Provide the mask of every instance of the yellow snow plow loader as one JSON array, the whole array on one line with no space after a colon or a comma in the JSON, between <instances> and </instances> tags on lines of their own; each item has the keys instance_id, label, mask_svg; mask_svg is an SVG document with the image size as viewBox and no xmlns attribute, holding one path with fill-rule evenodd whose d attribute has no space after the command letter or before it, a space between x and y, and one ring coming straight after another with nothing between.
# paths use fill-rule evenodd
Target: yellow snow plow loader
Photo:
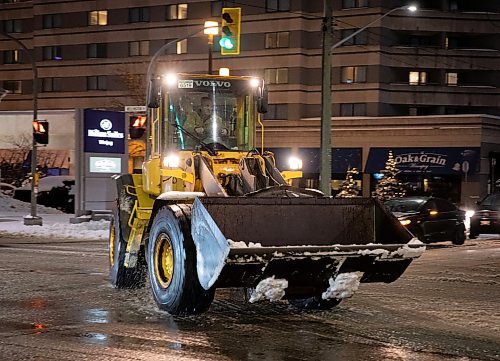
<instances>
[{"instance_id":1,"label":"yellow snow plow loader","mask_svg":"<svg viewBox=\"0 0 500 361\"><path fill-rule=\"evenodd\" d=\"M148 102L147 156L142 168L142 174L126 174L115 177L118 190L117 206L111 226L109 242L110 278L116 288L136 287L144 284L147 273L155 301L161 309L173 314L199 314L210 308L216 288L241 287L251 290L250 301L286 299L295 306L308 309L333 307L356 290L361 282L394 282L424 249L375 198L333 199L316 190L293 188L291 179L302 176L297 169L277 170L273 154L255 148L256 126L267 107L267 94L262 80L248 77L177 74L151 81Z\"/></svg>"}]
</instances>

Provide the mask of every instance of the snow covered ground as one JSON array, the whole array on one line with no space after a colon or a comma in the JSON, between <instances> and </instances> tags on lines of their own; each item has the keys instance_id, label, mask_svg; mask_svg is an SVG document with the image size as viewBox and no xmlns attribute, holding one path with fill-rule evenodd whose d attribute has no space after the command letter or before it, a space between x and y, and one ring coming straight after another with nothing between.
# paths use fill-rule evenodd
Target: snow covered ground
<instances>
[{"instance_id":1,"label":"snow covered ground","mask_svg":"<svg viewBox=\"0 0 500 361\"><path fill-rule=\"evenodd\" d=\"M109 221L93 221L76 224L72 224L68 221L75 215L64 213L56 209L46 207L37 205L37 215L41 216L43 220L43 226L24 226L23 217L30 214L30 204L6 196L0 195L0 236L16 236L36 238L85 239L104 240L108 238Z\"/></svg>"}]
</instances>

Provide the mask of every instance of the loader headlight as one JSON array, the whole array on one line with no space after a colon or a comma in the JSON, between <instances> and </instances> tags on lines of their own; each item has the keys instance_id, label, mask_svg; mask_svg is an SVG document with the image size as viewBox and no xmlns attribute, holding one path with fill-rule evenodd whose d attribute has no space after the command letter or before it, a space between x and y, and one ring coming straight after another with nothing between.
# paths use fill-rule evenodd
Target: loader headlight
<instances>
[{"instance_id":1,"label":"loader headlight","mask_svg":"<svg viewBox=\"0 0 500 361\"><path fill-rule=\"evenodd\" d=\"M402 219L404 220L400 220L400 223L404 226L406 226L410 224L411 222L411 220L407 219Z\"/></svg>"},{"instance_id":2,"label":"loader headlight","mask_svg":"<svg viewBox=\"0 0 500 361\"><path fill-rule=\"evenodd\" d=\"M475 212L474 210L466 210L465 215L466 218L472 218L470 217L474 216Z\"/></svg>"},{"instance_id":3,"label":"loader headlight","mask_svg":"<svg viewBox=\"0 0 500 361\"><path fill-rule=\"evenodd\" d=\"M164 167L175 168L179 167L180 163L180 159L178 155L172 154L169 155L164 157L163 159L163 163Z\"/></svg>"},{"instance_id":4,"label":"loader headlight","mask_svg":"<svg viewBox=\"0 0 500 361\"><path fill-rule=\"evenodd\" d=\"M167 85L171 87L172 86L176 85L178 79L176 74L172 73L167 73L169 74L164 75L164 81Z\"/></svg>"},{"instance_id":5,"label":"loader headlight","mask_svg":"<svg viewBox=\"0 0 500 361\"><path fill-rule=\"evenodd\" d=\"M301 170L302 168L302 161L300 158L294 157L290 157L288 162L290 170Z\"/></svg>"},{"instance_id":6,"label":"loader headlight","mask_svg":"<svg viewBox=\"0 0 500 361\"><path fill-rule=\"evenodd\" d=\"M261 82L260 81L258 78L252 78L251 80L250 78L250 83L251 87L255 88L259 86Z\"/></svg>"}]
</instances>

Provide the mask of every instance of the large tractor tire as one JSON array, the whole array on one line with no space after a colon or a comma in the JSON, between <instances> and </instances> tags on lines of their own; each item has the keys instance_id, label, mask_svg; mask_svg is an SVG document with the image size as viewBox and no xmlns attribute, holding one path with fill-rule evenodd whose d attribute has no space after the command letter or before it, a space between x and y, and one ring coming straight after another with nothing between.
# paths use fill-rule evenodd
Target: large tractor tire
<instances>
[{"instance_id":1,"label":"large tractor tire","mask_svg":"<svg viewBox=\"0 0 500 361\"><path fill-rule=\"evenodd\" d=\"M327 310L332 308L338 305L342 301L337 299L329 299L325 300L320 297L322 296L315 296L310 298L300 299L289 299L288 302L295 307L302 310Z\"/></svg>"},{"instance_id":2,"label":"large tractor tire","mask_svg":"<svg viewBox=\"0 0 500 361\"><path fill-rule=\"evenodd\" d=\"M191 211L189 206L183 205L172 205L160 208L153 220L149 235L149 240L147 249L148 271L154 298L159 308L174 315L189 315L202 313L208 309L214 298L215 286L208 290L203 289L199 282L196 267L196 249L191 236Z\"/></svg>"},{"instance_id":3,"label":"large tractor tire","mask_svg":"<svg viewBox=\"0 0 500 361\"><path fill-rule=\"evenodd\" d=\"M115 210L113 217L110 223L109 244L109 263L110 265L109 272L111 284L116 288L133 289L143 287L145 283L146 275L144 261L144 256L140 257L135 268L126 268L124 264L126 248L126 241L123 239L120 227L119 211Z\"/></svg>"}]
</instances>

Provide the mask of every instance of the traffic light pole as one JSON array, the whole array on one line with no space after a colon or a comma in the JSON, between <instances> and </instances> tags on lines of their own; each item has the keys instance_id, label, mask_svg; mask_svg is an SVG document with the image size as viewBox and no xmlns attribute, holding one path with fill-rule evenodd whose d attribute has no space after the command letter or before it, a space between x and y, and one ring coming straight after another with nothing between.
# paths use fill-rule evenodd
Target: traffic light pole
<instances>
[{"instance_id":1,"label":"traffic light pole","mask_svg":"<svg viewBox=\"0 0 500 361\"><path fill-rule=\"evenodd\" d=\"M24 225L42 225L43 221L41 217L37 216L37 207L35 190L37 190L37 177L36 173L37 163L37 147L33 131L32 141L31 164L31 211L30 216L24 217ZM30 50L19 40L5 32L0 31L1 34L18 44L31 62L33 78L32 92L33 102L33 121L37 120L38 104L38 72L35 60Z\"/></svg>"}]
</instances>

